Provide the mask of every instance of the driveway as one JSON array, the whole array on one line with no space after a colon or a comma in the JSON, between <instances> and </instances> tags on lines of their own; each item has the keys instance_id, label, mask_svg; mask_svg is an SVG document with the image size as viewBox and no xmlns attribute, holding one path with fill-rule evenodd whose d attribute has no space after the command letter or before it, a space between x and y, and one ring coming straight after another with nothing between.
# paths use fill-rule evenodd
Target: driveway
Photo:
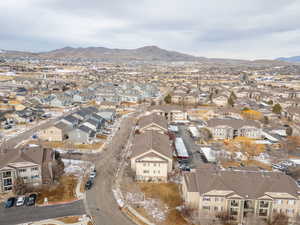
<instances>
[{"instance_id":1,"label":"driveway","mask_svg":"<svg viewBox=\"0 0 300 225\"><path fill-rule=\"evenodd\" d=\"M60 205L47 206L39 207L15 207L7 209L3 207L3 204L1 205L0 210L0 225L12 225L37 221L53 218L62 217L66 216L81 215L86 214L82 200L71 203Z\"/></svg>"}]
</instances>

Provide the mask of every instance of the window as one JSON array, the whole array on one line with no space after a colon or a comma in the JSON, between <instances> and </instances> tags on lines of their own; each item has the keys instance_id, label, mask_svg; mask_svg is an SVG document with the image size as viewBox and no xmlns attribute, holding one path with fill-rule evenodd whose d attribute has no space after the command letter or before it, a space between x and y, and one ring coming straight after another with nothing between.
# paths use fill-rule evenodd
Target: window
<instances>
[{"instance_id":1,"label":"window","mask_svg":"<svg viewBox=\"0 0 300 225\"><path fill-rule=\"evenodd\" d=\"M233 207L238 207L239 205L239 201L237 200L231 200L231 204L229 204Z\"/></svg>"},{"instance_id":2,"label":"window","mask_svg":"<svg viewBox=\"0 0 300 225\"><path fill-rule=\"evenodd\" d=\"M36 179L39 178L39 175L34 175L36 176L31 176L32 179Z\"/></svg>"},{"instance_id":3,"label":"window","mask_svg":"<svg viewBox=\"0 0 300 225\"><path fill-rule=\"evenodd\" d=\"M268 215L268 213L267 209L259 209L259 216L263 216L264 217Z\"/></svg>"},{"instance_id":4,"label":"window","mask_svg":"<svg viewBox=\"0 0 300 225\"><path fill-rule=\"evenodd\" d=\"M19 169L19 172L22 173L26 172L28 170L24 169Z\"/></svg>"},{"instance_id":5,"label":"window","mask_svg":"<svg viewBox=\"0 0 300 225\"><path fill-rule=\"evenodd\" d=\"M203 197L203 201L211 201L210 197Z\"/></svg>"},{"instance_id":6,"label":"window","mask_svg":"<svg viewBox=\"0 0 300 225\"><path fill-rule=\"evenodd\" d=\"M153 170L153 174L157 173L155 172L157 171Z\"/></svg>"},{"instance_id":7,"label":"window","mask_svg":"<svg viewBox=\"0 0 300 225\"><path fill-rule=\"evenodd\" d=\"M267 208L269 205L268 201L260 201L260 207L263 208Z\"/></svg>"},{"instance_id":8,"label":"window","mask_svg":"<svg viewBox=\"0 0 300 225\"><path fill-rule=\"evenodd\" d=\"M8 186L12 185L12 179L10 178L6 179L4 179L4 186Z\"/></svg>"},{"instance_id":9,"label":"window","mask_svg":"<svg viewBox=\"0 0 300 225\"><path fill-rule=\"evenodd\" d=\"M29 178L26 176L21 178L23 178L23 180L27 180Z\"/></svg>"},{"instance_id":10,"label":"window","mask_svg":"<svg viewBox=\"0 0 300 225\"><path fill-rule=\"evenodd\" d=\"M31 168L31 171L38 171L38 167L33 167L35 168Z\"/></svg>"},{"instance_id":11,"label":"window","mask_svg":"<svg viewBox=\"0 0 300 225\"><path fill-rule=\"evenodd\" d=\"M210 206L203 206L203 209L206 210L210 210Z\"/></svg>"},{"instance_id":12,"label":"window","mask_svg":"<svg viewBox=\"0 0 300 225\"><path fill-rule=\"evenodd\" d=\"M149 170L144 170L143 173L145 174L149 173Z\"/></svg>"},{"instance_id":13,"label":"window","mask_svg":"<svg viewBox=\"0 0 300 225\"><path fill-rule=\"evenodd\" d=\"M11 171L7 171L3 173L3 178L11 177L12 175Z\"/></svg>"},{"instance_id":14,"label":"window","mask_svg":"<svg viewBox=\"0 0 300 225\"><path fill-rule=\"evenodd\" d=\"M215 197L215 202L218 202L219 200L219 198L217 197Z\"/></svg>"},{"instance_id":15,"label":"window","mask_svg":"<svg viewBox=\"0 0 300 225\"><path fill-rule=\"evenodd\" d=\"M294 205L295 204L295 200L288 200L288 204L290 205Z\"/></svg>"},{"instance_id":16,"label":"window","mask_svg":"<svg viewBox=\"0 0 300 225\"><path fill-rule=\"evenodd\" d=\"M293 214L294 213L294 209L286 209L286 213L289 214Z\"/></svg>"},{"instance_id":17,"label":"window","mask_svg":"<svg viewBox=\"0 0 300 225\"><path fill-rule=\"evenodd\" d=\"M283 202L283 200L278 199L277 201L276 199L276 204L281 205Z\"/></svg>"},{"instance_id":18,"label":"window","mask_svg":"<svg viewBox=\"0 0 300 225\"><path fill-rule=\"evenodd\" d=\"M218 211L218 207L216 205L214 208L214 211Z\"/></svg>"},{"instance_id":19,"label":"window","mask_svg":"<svg viewBox=\"0 0 300 225\"><path fill-rule=\"evenodd\" d=\"M143 166L146 167L146 163L143 163Z\"/></svg>"},{"instance_id":20,"label":"window","mask_svg":"<svg viewBox=\"0 0 300 225\"><path fill-rule=\"evenodd\" d=\"M159 173L157 174L160 174L160 170L156 171Z\"/></svg>"},{"instance_id":21,"label":"window","mask_svg":"<svg viewBox=\"0 0 300 225\"><path fill-rule=\"evenodd\" d=\"M156 167L156 163L153 163L153 166Z\"/></svg>"}]
</instances>

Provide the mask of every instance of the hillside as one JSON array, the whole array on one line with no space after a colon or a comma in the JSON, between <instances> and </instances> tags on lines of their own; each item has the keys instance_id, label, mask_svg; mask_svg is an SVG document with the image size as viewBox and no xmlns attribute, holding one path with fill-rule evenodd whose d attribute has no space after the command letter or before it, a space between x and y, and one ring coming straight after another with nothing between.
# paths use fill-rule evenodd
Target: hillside
<instances>
[{"instance_id":1,"label":"hillside","mask_svg":"<svg viewBox=\"0 0 300 225\"><path fill-rule=\"evenodd\" d=\"M300 56L294 56L292 57L283 57L277 58L277 60L282 61L295 63L295 62L299 63L298 62L300 63Z\"/></svg>"},{"instance_id":2,"label":"hillside","mask_svg":"<svg viewBox=\"0 0 300 225\"><path fill-rule=\"evenodd\" d=\"M198 60L198 57L193 56L173 51L164 50L156 46L147 46L142 48L132 49L111 49L103 47L99 47L77 48L67 47L47 52L39 53L39 56L43 58L81 58L96 59L104 61L135 61L133 60L140 61L193 61Z\"/></svg>"},{"instance_id":3,"label":"hillside","mask_svg":"<svg viewBox=\"0 0 300 225\"><path fill-rule=\"evenodd\" d=\"M146 46L141 48L133 49L114 49L102 47L92 47L82 48L66 47L50 51L37 53L17 51L4 50L0 50L0 57L7 57L11 58L16 57L25 57L45 59L81 59L94 60L106 62L119 62L140 61L165 62L188 61L195 61L207 64L212 64L237 65L247 65L256 66L267 65L271 66L286 65L290 63L288 62L277 60L253 60L255 61L246 60L219 58L212 58L198 57L187 54L182 53L175 51L171 51L160 48L156 46Z\"/></svg>"}]
</instances>

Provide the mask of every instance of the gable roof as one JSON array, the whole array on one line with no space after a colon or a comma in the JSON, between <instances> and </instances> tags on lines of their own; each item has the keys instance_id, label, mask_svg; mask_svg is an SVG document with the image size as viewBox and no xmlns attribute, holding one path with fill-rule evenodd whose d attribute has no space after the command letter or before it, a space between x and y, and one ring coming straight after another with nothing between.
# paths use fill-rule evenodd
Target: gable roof
<instances>
[{"instance_id":1,"label":"gable roof","mask_svg":"<svg viewBox=\"0 0 300 225\"><path fill-rule=\"evenodd\" d=\"M133 143L132 150L132 157L134 157L142 154L152 149L163 155L167 157L172 158L172 153L171 142L169 139L168 135L162 134L152 131L148 131L146 132L135 136Z\"/></svg>"},{"instance_id":2,"label":"gable roof","mask_svg":"<svg viewBox=\"0 0 300 225\"><path fill-rule=\"evenodd\" d=\"M18 149L12 149L6 150L8 151L4 153L0 153L0 169L11 163L20 162L31 162L36 164L41 165L46 161L50 161L52 158L52 149L46 149L39 146L35 147L30 147L26 146Z\"/></svg>"},{"instance_id":3,"label":"gable roof","mask_svg":"<svg viewBox=\"0 0 300 225\"><path fill-rule=\"evenodd\" d=\"M227 118L223 119L215 118L207 121L208 127L224 126L228 126L234 128L234 129L238 129L244 126L249 126L253 127L260 128L260 124L258 122L251 120L246 120Z\"/></svg>"},{"instance_id":4,"label":"gable roof","mask_svg":"<svg viewBox=\"0 0 300 225\"><path fill-rule=\"evenodd\" d=\"M232 191L236 194L245 198L255 199L263 196L267 193L272 193L276 192L281 193L287 193L295 197L299 196L298 195L298 188L294 180L288 176L282 173L276 172L247 171L231 171L227 170L207 169L199 169L195 172L189 173L184 174L184 178L186 182L188 191L193 192L197 192L201 195L213 190Z\"/></svg>"},{"instance_id":5,"label":"gable roof","mask_svg":"<svg viewBox=\"0 0 300 225\"><path fill-rule=\"evenodd\" d=\"M159 115L155 113L152 113L149 115L141 117L138 123L140 129L142 129L147 126L154 123L161 127L167 131L168 128L166 119L162 116Z\"/></svg>"}]
</instances>

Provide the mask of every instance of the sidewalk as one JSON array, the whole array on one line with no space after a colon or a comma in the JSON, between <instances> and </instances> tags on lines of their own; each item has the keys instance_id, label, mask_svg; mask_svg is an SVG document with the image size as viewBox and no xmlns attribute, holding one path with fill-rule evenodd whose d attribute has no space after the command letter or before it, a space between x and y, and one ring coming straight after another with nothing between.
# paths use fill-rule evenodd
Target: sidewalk
<instances>
[{"instance_id":1,"label":"sidewalk","mask_svg":"<svg viewBox=\"0 0 300 225\"><path fill-rule=\"evenodd\" d=\"M155 225L135 210L131 206L126 204L123 194L120 188L120 185L126 164L126 159L131 155L131 151L130 151L135 130L136 127L134 126L131 131L130 135L126 144L126 146L123 150L121 154L121 160L118 167L115 175L116 179L115 180L114 187L112 190L114 197L117 202L117 203L122 210L124 214L126 214L134 223L138 224Z\"/></svg>"}]
</instances>

